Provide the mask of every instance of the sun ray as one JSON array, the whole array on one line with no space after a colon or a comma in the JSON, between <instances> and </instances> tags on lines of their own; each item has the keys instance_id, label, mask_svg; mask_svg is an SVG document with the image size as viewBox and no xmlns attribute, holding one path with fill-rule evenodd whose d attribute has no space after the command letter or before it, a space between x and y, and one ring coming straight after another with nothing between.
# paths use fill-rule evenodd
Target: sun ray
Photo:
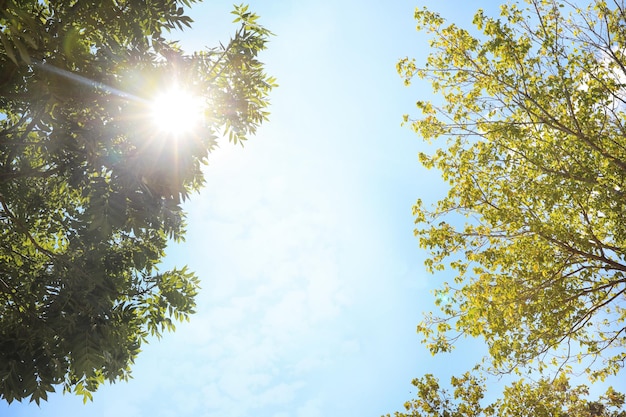
<instances>
[{"instance_id":1,"label":"sun ray","mask_svg":"<svg viewBox=\"0 0 626 417\"><path fill-rule=\"evenodd\" d=\"M72 72L58 68L44 62L34 64L46 71L59 75L76 82L96 88L121 97L140 102L146 102L139 97L97 81L92 80L88 78Z\"/></svg>"}]
</instances>

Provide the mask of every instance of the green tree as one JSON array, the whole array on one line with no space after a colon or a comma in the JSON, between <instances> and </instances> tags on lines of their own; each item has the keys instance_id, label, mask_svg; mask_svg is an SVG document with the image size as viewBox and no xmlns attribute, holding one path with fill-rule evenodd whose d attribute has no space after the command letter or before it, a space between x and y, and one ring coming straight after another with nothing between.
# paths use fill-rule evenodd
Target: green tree
<instances>
[{"instance_id":1,"label":"green tree","mask_svg":"<svg viewBox=\"0 0 626 417\"><path fill-rule=\"evenodd\" d=\"M396 67L408 85L415 76L427 80L442 99L441 103L416 102L422 116L415 119L404 117L417 134L438 147L431 155L419 154L422 165L439 169L450 187L446 196L430 209L419 200L414 208L420 245L431 252L426 266L433 272L450 268L455 278L436 293L443 316L428 315L418 327L432 353L450 351L459 336L483 337L489 349L489 365L494 372L540 371L551 365L566 371L572 364L585 369L593 380L617 373L626 361L626 204L626 5L622 0L596 1L585 7L559 0L531 0L502 6L500 18L486 17L480 9L474 17L475 34L447 22L435 12L419 8L415 14L419 29L431 33L431 53L421 69L412 59L402 59Z\"/></svg>"},{"instance_id":2,"label":"green tree","mask_svg":"<svg viewBox=\"0 0 626 417\"><path fill-rule=\"evenodd\" d=\"M185 224L180 202L203 185L202 169L218 135L225 135L236 143L247 139L267 117L268 95L275 81L266 75L257 54L265 48L270 33L257 23L258 17L242 5L233 11L240 26L228 44L188 55L175 43L166 39L167 31L188 28L192 21L185 13L194 0L109 0L87 1L38 0L0 0L0 397L10 402L27 398L38 403L58 386L89 399L103 381L127 380L134 359L148 338L174 328L173 321L186 319L193 313L199 280L184 267L163 272L156 269L169 239L182 240ZM202 99L202 116L198 126L182 135L157 129L150 115L150 100L168 87L191 91Z\"/></svg>"},{"instance_id":3,"label":"green tree","mask_svg":"<svg viewBox=\"0 0 626 417\"><path fill-rule=\"evenodd\" d=\"M625 396L610 388L596 401L590 401L585 398L589 394L587 386L570 387L567 377L563 374L552 381L544 379L531 383L521 380L506 388L503 397L486 406L481 405L486 390L484 380L467 373L459 378L451 377L452 394L446 389L441 387L437 378L429 374L414 380L413 385L417 388L416 398L407 402L404 406L407 413L395 412L393 417L567 417L625 417L624 402ZM391 417L388 413L385 417Z\"/></svg>"}]
</instances>

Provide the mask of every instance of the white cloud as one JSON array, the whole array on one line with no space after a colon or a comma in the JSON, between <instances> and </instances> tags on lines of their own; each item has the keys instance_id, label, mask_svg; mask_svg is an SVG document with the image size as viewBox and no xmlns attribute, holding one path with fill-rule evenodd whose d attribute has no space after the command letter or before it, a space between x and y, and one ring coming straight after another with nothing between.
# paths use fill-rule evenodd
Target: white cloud
<instances>
[{"instance_id":1,"label":"white cloud","mask_svg":"<svg viewBox=\"0 0 626 417\"><path fill-rule=\"evenodd\" d=\"M313 400L308 400L301 406L297 410L296 417L321 417L324 415L321 411L319 401Z\"/></svg>"}]
</instances>

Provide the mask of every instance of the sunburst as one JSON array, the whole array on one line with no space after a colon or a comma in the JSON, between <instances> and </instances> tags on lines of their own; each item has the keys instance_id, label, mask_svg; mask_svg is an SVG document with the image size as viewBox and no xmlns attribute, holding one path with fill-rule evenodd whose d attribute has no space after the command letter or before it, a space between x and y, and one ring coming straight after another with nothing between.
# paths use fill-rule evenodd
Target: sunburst
<instances>
[{"instance_id":1,"label":"sunburst","mask_svg":"<svg viewBox=\"0 0 626 417\"><path fill-rule=\"evenodd\" d=\"M149 110L152 121L157 130L177 136L188 133L198 127L202 119L203 113L203 107L202 100L197 96L179 87L173 87L157 95L151 101Z\"/></svg>"}]
</instances>

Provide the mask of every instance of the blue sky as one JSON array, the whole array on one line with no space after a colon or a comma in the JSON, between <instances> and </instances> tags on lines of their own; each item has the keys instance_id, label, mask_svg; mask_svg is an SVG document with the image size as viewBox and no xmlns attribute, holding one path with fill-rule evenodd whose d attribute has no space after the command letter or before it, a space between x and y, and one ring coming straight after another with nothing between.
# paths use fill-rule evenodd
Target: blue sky
<instances>
[{"instance_id":1,"label":"blue sky","mask_svg":"<svg viewBox=\"0 0 626 417\"><path fill-rule=\"evenodd\" d=\"M427 99L431 91L424 83L405 88L395 71L395 62L406 55L424 59L428 48L425 37L415 31L412 15L416 6L426 5L461 24L468 23L479 2L317 0L313 1L250 2L251 9L261 15L261 22L276 34L262 58L280 85L272 95L271 120L243 148L224 143L211 157L206 187L187 204L189 229L186 242L169 247L166 266L188 265L202 280L197 314L171 334L146 346L133 369L134 380L101 388L86 406L77 396L56 394L39 407L33 404L0 405L1 416L184 417L258 417L377 416L400 409L411 396L410 379L431 372L443 377L468 370L483 353L479 343L469 342L453 356L432 358L420 344L414 329L423 312L432 309L431 292L440 279L429 276L422 266L424 255L412 234L411 206L418 197L432 202L446 190L436 172L424 171L417 162L417 152L425 147L416 135L400 125L403 113L412 113L416 99ZM214 45L235 30L228 2L209 2L193 6L194 28L177 36L188 51Z\"/></svg>"}]
</instances>

